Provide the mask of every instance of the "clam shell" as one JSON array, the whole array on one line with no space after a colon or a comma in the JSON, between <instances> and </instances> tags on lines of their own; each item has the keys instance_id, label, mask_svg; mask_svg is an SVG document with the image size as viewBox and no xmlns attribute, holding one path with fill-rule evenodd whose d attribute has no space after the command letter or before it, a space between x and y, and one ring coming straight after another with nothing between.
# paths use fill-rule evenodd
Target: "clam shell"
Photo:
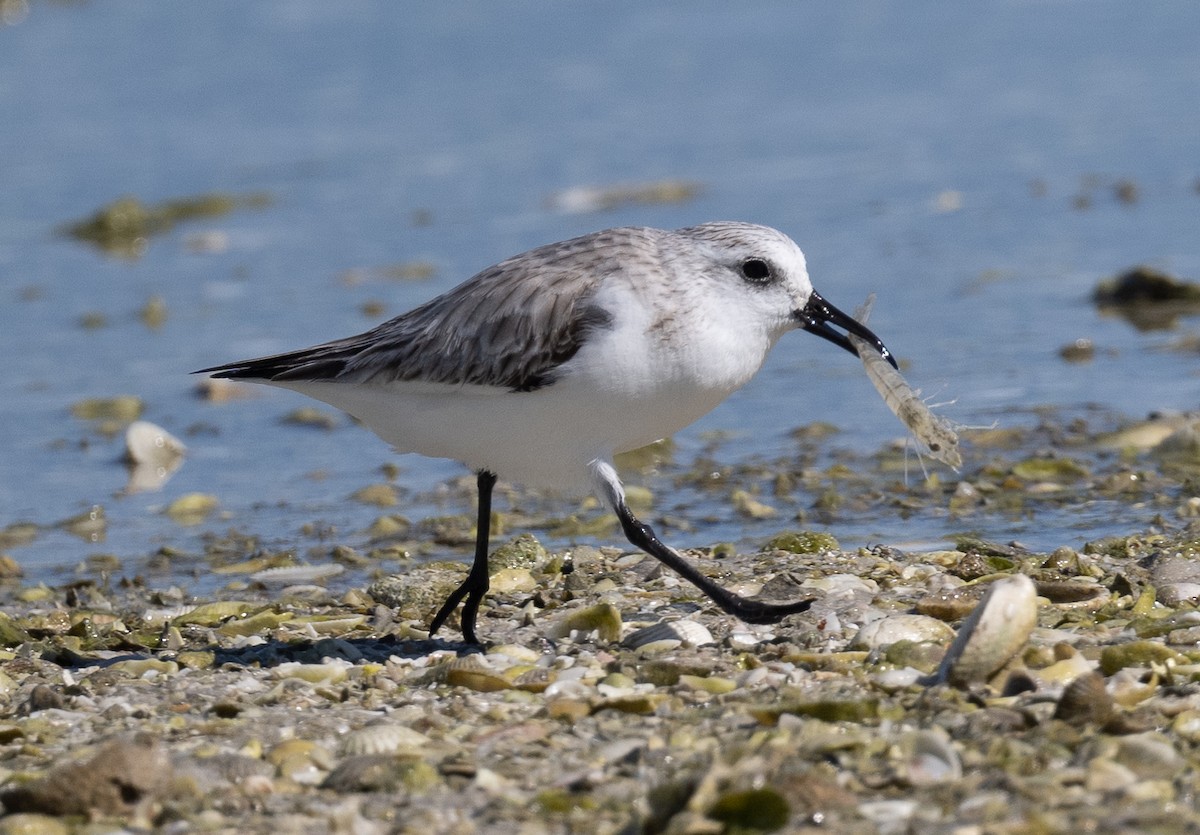
<instances>
[{"instance_id":1,"label":"clam shell","mask_svg":"<svg viewBox=\"0 0 1200 835\"><path fill-rule=\"evenodd\" d=\"M406 726L390 722L372 723L350 732L343 739L340 749L343 756L376 755L391 755L403 750L421 750L431 742L427 736Z\"/></svg>"},{"instance_id":2,"label":"clam shell","mask_svg":"<svg viewBox=\"0 0 1200 835\"><path fill-rule=\"evenodd\" d=\"M914 786L929 786L961 779L963 775L962 762L954 746L945 731L937 727L906 733L899 741L899 747L904 756L901 771L907 782Z\"/></svg>"},{"instance_id":3,"label":"clam shell","mask_svg":"<svg viewBox=\"0 0 1200 835\"><path fill-rule=\"evenodd\" d=\"M249 575L250 580L268 585L290 585L300 583L309 583L339 575L345 570L343 565L336 564L325 565L301 565L276 567L259 570Z\"/></svg>"},{"instance_id":4,"label":"clam shell","mask_svg":"<svg viewBox=\"0 0 1200 835\"><path fill-rule=\"evenodd\" d=\"M187 449L184 444L165 430L153 423L138 420L130 424L126 432L126 458L130 466L130 475L126 488L127 492L153 491L159 489L181 465Z\"/></svg>"},{"instance_id":5,"label":"clam shell","mask_svg":"<svg viewBox=\"0 0 1200 835\"><path fill-rule=\"evenodd\" d=\"M947 683L959 687L985 681L1000 669L1023 648L1037 622L1037 596L1034 584L1028 576L1018 574L994 582L980 603L962 624L955 639L930 683Z\"/></svg>"},{"instance_id":6,"label":"clam shell","mask_svg":"<svg viewBox=\"0 0 1200 835\"><path fill-rule=\"evenodd\" d=\"M1113 697L1108 693L1104 677L1093 670L1076 678L1065 688L1059 700L1054 713L1054 718L1078 725L1091 724L1102 725L1112 716L1114 705Z\"/></svg>"},{"instance_id":7,"label":"clam shell","mask_svg":"<svg viewBox=\"0 0 1200 835\"><path fill-rule=\"evenodd\" d=\"M954 637L954 631L941 620L921 614L894 614L878 619L862 626L851 642L853 648L869 649L888 646L901 641L946 643Z\"/></svg>"},{"instance_id":8,"label":"clam shell","mask_svg":"<svg viewBox=\"0 0 1200 835\"><path fill-rule=\"evenodd\" d=\"M453 659L439 666L435 674L446 684L452 686L462 686L478 692L494 692L511 688L513 684L498 671L481 660L476 656L472 655Z\"/></svg>"},{"instance_id":9,"label":"clam shell","mask_svg":"<svg viewBox=\"0 0 1200 835\"><path fill-rule=\"evenodd\" d=\"M669 649L684 645L691 646L701 646L716 643L710 631L700 623L690 620L678 620L674 621L664 621L635 630L624 639L623 645L637 650L652 645L656 648Z\"/></svg>"},{"instance_id":10,"label":"clam shell","mask_svg":"<svg viewBox=\"0 0 1200 835\"><path fill-rule=\"evenodd\" d=\"M1108 589L1098 583L1074 581L1039 581L1036 585L1037 593L1060 608L1069 609L1095 610L1107 604L1112 595Z\"/></svg>"},{"instance_id":11,"label":"clam shell","mask_svg":"<svg viewBox=\"0 0 1200 835\"><path fill-rule=\"evenodd\" d=\"M544 692L557 678L557 671L542 667L532 667L516 676L513 680L513 685L516 689L536 693Z\"/></svg>"}]
</instances>

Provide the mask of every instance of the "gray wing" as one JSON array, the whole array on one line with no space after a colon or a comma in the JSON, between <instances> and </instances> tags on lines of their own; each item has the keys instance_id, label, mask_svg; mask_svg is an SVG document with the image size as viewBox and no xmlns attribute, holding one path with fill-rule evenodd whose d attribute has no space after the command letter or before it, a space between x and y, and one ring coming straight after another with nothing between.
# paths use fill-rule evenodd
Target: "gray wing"
<instances>
[{"instance_id":1,"label":"gray wing","mask_svg":"<svg viewBox=\"0 0 1200 835\"><path fill-rule=\"evenodd\" d=\"M217 377L254 379L277 382L317 381L371 383L409 381L496 386L528 392L554 383L557 368L574 356L592 331L611 325L611 314L594 302L595 290L605 277L624 270L630 262L652 257L657 229L616 228L536 249L486 269L454 289L363 334L288 353L227 364L203 370Z\"/></svg>"}]
</instances>

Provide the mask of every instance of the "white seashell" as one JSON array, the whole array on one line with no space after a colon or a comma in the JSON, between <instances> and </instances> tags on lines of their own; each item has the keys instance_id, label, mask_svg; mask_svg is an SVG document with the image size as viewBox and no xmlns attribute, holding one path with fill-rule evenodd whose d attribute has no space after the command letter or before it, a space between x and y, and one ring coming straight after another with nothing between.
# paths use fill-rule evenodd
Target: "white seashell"
<instances>
[{"instance_id":1,"label":"white seashell","mask_svg":"<svg viewBox=\"0 0 1200 835\"><path fill-rule=\"evenodd\" d=\"M595 694L594 689L581 680L565 680L561 678L548 686L542 695L545 700L560 698L568 698L585 699Z\"/></svg>"},{"instance_id":2,"label":"white seashell","mask_svg":"<svg viewBox=\"0 0 1200 835\"><path fill-rule=\"evenodd\" d=\"M184 444L165 430L153 423L138 420L130 424L125 435L126 457L130 467L129 479L125 488L128 493L159 490L182 464L187 449Z\"/></svg>"},{"instance_id":3,"label":"white seashell","mask_svg":"<svg viewBox=\"0 0 1200 835\"><path fill-rule=\"evenodd\" d=\"M852 648L869 649L885 647L900 641L947 643L954 637L954 631L943 622L932 617L916 614L896 614L883 617L862 626L850 644Z\"/></svg>"},{"instance_id":4,"label":"white seashell","mask_svg":"<svg viewBox=\"0 0 1200 835\"><path fill-rule=\"evenodd\" d=\"M652 644L658 649L669 649L681 646L701 646L716 643L708 628L697 622L689 620L677 620L660 622L631 632L623 641L623 645L633 649L644 648Z\"/></svg>"},{"instance_id":5,"label":"white seashell","mask_svg":"<svg viewBox=\"0 0 1200 835\"><path fill-rule=\"evenodd\" d=\"M1157 600L1167 606L1177 606L1187 603L1195 604L1200 598L1200 583L1190 582L1175 582L1161 585L1157 587Z\"/></svg>"},{"instance_id":6,"label":"white seashell","mask_svg":"<svg viewBox=\"0 0 1200 835\"><path fill-rule=\"evenodd\" d=\"M945 731L935 727L905 734L899 741L899 747L904 757L901 770L908 783L914 786L928 786L960 780L963 774L961 759Z\"/></svg>"},{"instance_id":7,"label":"white seashell","mask_svg":"<svg viewBox=\"0 0 1200 835\"><path fill-rule=\"evenodd\" d=\"M872 676L873 683L885 692L892 693L904 689L917 683L923 676L920 670L910 667L884 670Z\"/></svg>"},{"instance_id":8,"label":"white seashell","mask_svg":"<svg viewBox=\"0 0 1200 835\"><path fill-rule=\"evenodd\" d=\"M1000 669L1024 647L1037 622L1037 596L1035 586L1028 576L1017 574L993 583L984 597L962 624L939 669L926 683L947 683L960 687L984 681Z\"/></svg>"},{"instance_id":9,"label":"white seashell","mask_svg":"<svg viewBox=\"0 0 1200 835\"><path fill-rule=\"evenodd\" d=\"M250 580L264 584L281 585L287 585L311 582L339 575L345 570L343 565L336 564L325 565L306 565L286 566L263 569L249 575Z\"/></svg>"},{"instance_id":10,"label":"white seashell","mask_svg":"<svg viewBox=\"0 0 1200 835\"><path fill-rule=\"evenodd\" d=\"M742 629L738 629L731 632L726 639L727 644L731 649L741 651L746 651L751 649L761 643L766 639L747 630Z\"/></svg>"},{"instance_id":11,"label":"white seashell","mask_svg":"<svg viewBox=\"0 0 1200 835\"><path fill-rule=\"evenodd\" d=\"M369 724L348 733L342 741L341 752L344 756L369 755L391 755L403 750L420 750L428 746L430 739L421 733L405 726L389 722L378 722Z\"/></svg>"}]
</instances>

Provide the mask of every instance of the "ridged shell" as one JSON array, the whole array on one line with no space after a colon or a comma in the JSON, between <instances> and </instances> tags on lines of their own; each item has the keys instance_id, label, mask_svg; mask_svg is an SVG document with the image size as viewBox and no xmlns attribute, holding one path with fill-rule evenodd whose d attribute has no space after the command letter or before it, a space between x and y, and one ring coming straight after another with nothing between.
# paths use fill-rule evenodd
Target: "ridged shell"
<instances>
[{"instance_id":1,"label":"ridged shell","mask_svg":"<svg viewBox=\"0 0 1200 835\"><path fill-rule=\"evenodd\" d=\"M1107 691L1105 678L1099 673L1094 671L1078 677L1065 688L1056 707L1054 718L1078 725L1091 724L1102 725L1112 716L1114 705L1113 697Z\"/></svg>"},{"instance_id":2,"label":"ridged shell","mask_svg":"<svg viewBox=\"0 0 1200 835\"><path fill-rule=\"evenodd\" d=\"M254 572L249 576L252 581L273 585L289 585L299 583L309 583L339 575L345 570L343 565L336 564L325 565L306 565L286 566L269 568Z\"/></svg>"},{"instance_id":3,"label":"ridged shell","mask_svg":"<svg viewBox=\"0 0 1200 835\"><path fill-rule=\"evenodd\" d=\"M479 692L492 692L512 688L512 683L499 672L472 655L454 659L442 665L440 671L442 679L447 685L464 687Z\"/></svg>"},{"instance_id":4,"label":"ridged shell","mask_svg":"<svg viewBox=\"0 0 1200 835\"><path fill-rule=\"evenodd\" d=\"M344 738L341 745L341 753L345 756L372 755L389 755L406 750L420 750L429 744L429 737L403 725L387 722L369 724L350 732Z\"/></svg>"},{"instance_id":5,"label":"ridged shell","mask_svg":"<svg viewBox=\"0 0 1200 835\"><path fill-rule=\"evenodd\" d=\"M677 620L675 621L663 621L631 632L622 642L625 646L635 649L644 648L653 644L655 648L668 649L683 645L692 646L701 646L716 643L708 628L697 622L689 620Z\"/></svg>"},{"instance_id":6,"label":"ridged shell","mask_svg":"<svg viewBox=\"0 0 1200 835\"><path fill-rule=\"evenodd\" d=\"M517 689L529 692L538 693L544 692L557 678L557 671L543 667L534 667L521 673L513 679L512 685Z\"/></svg>"}]
</instances>

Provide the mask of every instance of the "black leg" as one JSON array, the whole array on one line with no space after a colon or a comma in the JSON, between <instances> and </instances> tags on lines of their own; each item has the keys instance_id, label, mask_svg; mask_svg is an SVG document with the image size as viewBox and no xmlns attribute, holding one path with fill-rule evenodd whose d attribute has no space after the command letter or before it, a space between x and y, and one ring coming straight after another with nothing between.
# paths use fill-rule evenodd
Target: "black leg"
<instances>
[{"instance_id":1,"label":"black leg","mask_svg":"<svg viewBox=\"0 0 1200 835\"><path fill-rule=\"evenodd\" d=\"M614 507L626 536L632 544L654 557L695 585L724 611L749 623L760 624L776 623L790 614L806 611L815 600L809 599L786 604L772 604L741 597L721 587L700 572L680 555L661 541L650 526L643 523L634 516L623 500L615 500Z\"/></svg>"},{"instance_id":2,"label":"black leg","mask_svg":"<svg viewBox=\"0 0 1200 835\"><path fill-rule=\"evenodd\" d=\"M498 476L484 469L477 474L478 500L477 534L474 561L466 579L447 599L431 623L429 633L431 637L436 633L462 600L466 597L461 618L461 630L466 642L479 644L475 630L475 623L480 604L489 588L488 553L492 492Z\"/></svg>"}]
</instances>

